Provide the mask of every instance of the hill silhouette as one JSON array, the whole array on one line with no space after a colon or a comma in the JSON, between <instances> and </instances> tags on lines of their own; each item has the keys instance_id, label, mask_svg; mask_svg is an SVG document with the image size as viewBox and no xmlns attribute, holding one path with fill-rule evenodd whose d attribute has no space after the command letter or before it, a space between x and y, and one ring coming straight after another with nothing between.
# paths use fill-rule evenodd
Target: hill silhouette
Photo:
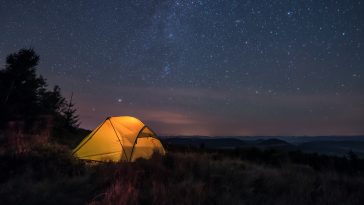
<instances>
[{"instance_id":1,"label":"hill silhouette","mask_svg":"<svg viewBox=\"0 0 364 205\"><path fill-rule=\"evenodd\" d=\"M335 137L334 140L330 140L330 138L324 138L327 140L322 140L322 138L317 139L314 137L306 138L306 140L302 142L290 143L284 140L278 138L272 137L264 137L264 139L259 138L257 139L243 140L243 137L232 138L232 137L197 137L189 137L186 136L182 137L164 137L163 142L167 144L179 146L210 148L219 149L225 149L246 148L253 147L261 149L275 149L288 151L292 151L297 150L309 153L315 153L333 155L344 156L351 151L355 153L360 157L364 157L364 141L358 141L357 138L352 138L352 140L338 140ZM342 137L342 139L345 139L349 137Z\"/></svg>"}]
</instances>

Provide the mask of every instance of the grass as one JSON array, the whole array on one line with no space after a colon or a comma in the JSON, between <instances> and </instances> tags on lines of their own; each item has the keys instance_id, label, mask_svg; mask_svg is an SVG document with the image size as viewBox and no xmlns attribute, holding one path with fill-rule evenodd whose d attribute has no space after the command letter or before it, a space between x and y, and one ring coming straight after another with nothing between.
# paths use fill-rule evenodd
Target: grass
<instances>
[{"instance_id":1,"label":"grass","mask_svg":"<svg viewBox=\"0 0 364 205\"><path fill-rule=\"evenodd\" d=\"M0 204L90 204L94 205L105 204L266 204L351 204L364 204L364 162L353 155L346 158L333 157L329 156L296 152L284 152L272 150L245 149L231 150L186 149L182 147L167 147L168 152L166 156L154 155L148 160L140 159L133 163L111 163L87 164L74 158L69 147L55 143L30 145L25 152L13 152L9 150L0 152Z\"/></svg>"},{"instance_id":2,"label":"grass","mask_svg":"<svg viewBox=\"0 0 364 205\"><path fill-rule=\"evenodd\" d=\"M112 179L110 176L114 171L110 166L102 165L93 167L87 165L82 161L76 159L71 155L71 151L68 147L52 143L48 143L43 145L35 145L30 147L28 152L17 153L15 152L3 152L0 156L0 204L84 204L89 201L97 194L103 191L110 184Z\"/></svg>"},{"instance_id":3,"label":"grass","mask_svg":"<svg viewBox=\"0 0 364 205\"><path fill-rule=\"evenodd\" d=\"M336 172L318 171L308 165L294 164L285 164L285 166L274 166L266 164L258 164L237 158L223 157L215 158L222 153L180 152L173 152L164 157L156 155L150 160L141 160L131 164L120 164L114 176L114 181L100 199L93 200L90 204L268 204L362 204L364 200L362 195L364 188L364 178L360 175L355 176L343 175Z\"/></svg>"}]
</instances>

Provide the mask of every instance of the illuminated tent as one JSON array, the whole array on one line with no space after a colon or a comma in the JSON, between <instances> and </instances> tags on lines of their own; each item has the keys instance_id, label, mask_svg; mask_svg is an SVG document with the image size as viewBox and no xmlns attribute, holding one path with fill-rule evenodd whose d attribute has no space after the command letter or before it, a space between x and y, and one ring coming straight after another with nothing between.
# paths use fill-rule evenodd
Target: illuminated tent
<instances>
[{"instance_id":1,"label":"illuminated tent","mask_svg":"<svg viewBox=\"0 0 364 205\"><path fill-rule=\"evenodd\" d=\"M160 141L152 130L145 125L139 120L133 117L125 116L121 116L119 117L109 117L87 136L73 151L74 156L84 160L101 161L134 161L138 158L150 158L154 152L158 152L163 155L166 153Z\"/></svg>"}]
</instances>

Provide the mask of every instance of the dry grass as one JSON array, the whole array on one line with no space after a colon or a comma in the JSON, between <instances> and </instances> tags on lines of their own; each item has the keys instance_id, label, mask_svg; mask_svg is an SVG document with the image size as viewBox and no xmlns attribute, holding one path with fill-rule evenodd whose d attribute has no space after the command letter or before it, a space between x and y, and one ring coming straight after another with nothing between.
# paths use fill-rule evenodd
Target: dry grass
<instances>
[{"instance_id":1,"label":"dry grass","mask_svg":"<svg viewBox=\"0 0 364 205\"><path fill-rule=\"evenodd\" d=\"M140 159L133 163L104 163L88 166L72 157L69 147L48 143L44 145L37 144L27 148L28 152L4 152L0 154L0 204L81 204L88 203L93 205L112 204L209 204L293 204L297 205L306 204L364 204L364 187L363 160L357 159L353 160L342 158L294 153L287 153L271 151L247 150L232 150L228 151L208 150L170 150L166 156L155 155L149 160Z\"/></svg>"},{"instance_id":2,"label":"dry grass","mask_svg":"<svg viewBox=\"0 0 364 205\"><path fill-rule=\"evenodd\" d=\"M364 200L362 195L364 188L364 180L362 176L348 176L339 174L335 172L319 172L306 165L288 164L279 167L261 164L257 164L243 160L226 157L216 159L216 153L191 153L170 153L164 158L156 155L150 160L141 160L131 164L119 164L118 170L114 175L114 182L101 197L93 200L90 204L210 204L312 204L363 204Z\"/></svg>"}]
</instances>

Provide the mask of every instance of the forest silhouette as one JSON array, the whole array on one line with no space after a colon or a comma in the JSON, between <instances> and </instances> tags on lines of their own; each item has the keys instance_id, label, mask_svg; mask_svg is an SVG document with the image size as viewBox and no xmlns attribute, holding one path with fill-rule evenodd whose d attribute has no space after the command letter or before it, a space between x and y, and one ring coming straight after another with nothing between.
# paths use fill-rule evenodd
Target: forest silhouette
<instances>
[{"instance_id":1,"label":"forest silhouette","mask_svg":"<svg viewBox=\"0 0 364 205\"><path fill-rule=\"evenodd\" d=\"M75 131L79 125L79 121L75 106L72 101L72 97L68 100L61 95L61 88L57 85L49 90L46 79L42 76L37 74L37 70L40 60L39 55L31 48L28 49L24 48L7 56L6 61L5 68L0 70L0 130L5 131L11 129L13 134L15 130L22 133L32 134L39 133L42 129L49 128L51 136L62 137L65 133Z\"/></svg>"}]
</instances>

